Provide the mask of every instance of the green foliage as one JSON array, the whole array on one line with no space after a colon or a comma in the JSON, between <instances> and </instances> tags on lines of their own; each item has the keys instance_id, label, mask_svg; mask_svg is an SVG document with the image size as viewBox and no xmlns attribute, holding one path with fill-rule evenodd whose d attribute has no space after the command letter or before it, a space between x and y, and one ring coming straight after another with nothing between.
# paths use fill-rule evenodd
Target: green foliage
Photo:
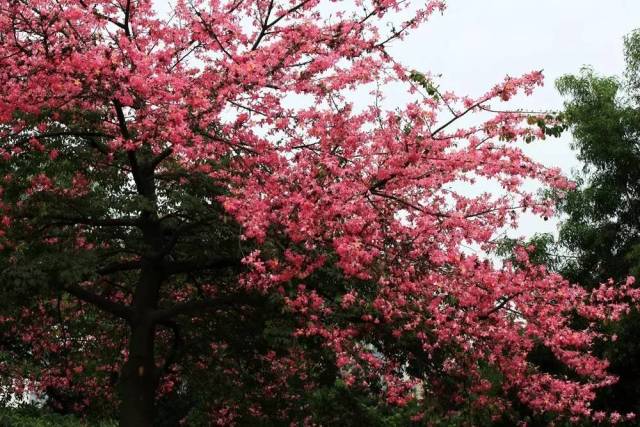
<instances>
[{"instance_id":1,"label":"green foliage","mask_svg":"<svg viewBox=\"0 0 640 427\"><path fill-rule=\"evenodd\" d=\"M547 113L544 117L536 116L530 116L526 119L529 125L536 125L546 136L559 137L568 127L564 113L560 112L561 113ZM527 136L524 141L528 143L534 141L534 136Z\"/></svg>"},{"instance_id":2,"label":"green foliage","mask_svg":"<svg viewBox=\"0 0 640 427\"><path fill-rule=\"evenodd\" d=\"M578 75L568 75L558 79L557 88L566 98L564 117L574 136L573 145L585 166L576 179L578 186L561 203L560 207L566 218L561 226L559 237L560 250L566 251L572 256L556 266L569 280L578 282L589 289L610 278L623 282L628 274L640 274L640 156L640 40L640 32L635 31L625 39L626 71L622 77L600 76L592 68L583 68ZM600 391L595 407L611 411L636 412L640 410L640 322L640 314L633 310L620 324L601 326L608 333L617 335L617 341L599 344L598 352L610 358L612 372L621 378L617 385Z\"/></svg>"},{"instance_id":3,"label":"green foliage","mask_svg":"<svg viewBox=\"0 0 640 427\"><path fill-rule=\"evenodd\" d=\"M548 233L537 233L525 242L523 242L517 239L505 238L499 242L495 252L497 256L508 259L516 265L519 264L512 253L517 246L523 246L528 248L529 258L532 263L538 265L545 265L551 269L556 271L556 267L562 263L562 256L559 252L559 249L553 235Z\"/></svg>"},{"instance_id":4,"label":"green foliage","mask_svg":"<svg viewBox=\"0 0 640 427\"><path fill-rule=\"evenodd\" d=\"M400 409L386 407L370 399L366 393L359 393L338 380L334 385L316 390L311 398L311 412L314 418L314 422L324 425L360 426L383 427L404 426L411 425L410 414L415 411L415 407ZM350 414L348 418L343 415Z\"/></svg>"},{"instance_id":5,"label":"green foliage","mask_svg":"<svg viewBox=\"0 0 640 427\"><path fill-rule=\"evenodd\" d=\"M433 81L426 75L415 70L412 70L409 76L409 79L417 84L421 87L426 91L428 95L436 99L437 99L441 96L438 91L438 87L434 85Z\"/></svg>"},{"instance_id":6,"label":"green foliage","mask_svg":"<svg viewBox=\"0 0 640 427\"><path fill-rule=\"evenodd\" d=\"M20 408L0 408L0 427L95 427L114 427L118 424L114 421L102 420L90 420L92 421L82 420L73 416L66 416L50 412L31 406L27 406Z\"/></svg>"},{"instance_id":7,"label":"green foliage","mask_svg":"<svg viewBox=\"0 0 640 427\"><path fill-rule=\"evenodd\" d=\"M585 284L595 284L610 277L620 279L637 267L633 250L640 240L640 225L637 220L640 209L640 170L637 166L640 162L638 139L640 132L640 109L630 100L632 93L624 92L623 88L634 89L616 77L599 77L593 70L585 67L579 75L562 77L557 83L560 92L570 98L566 105L566 115L575 139L574 146L578 152L578 156L585 164L583 172L578 178L579 187L564 200L561 207L568 216L561 229L560 237L563 244L579 257L575 263L566 267L571 278Z\"/></svg>"},{"instance_id":8,"label":"green foliage","mask_svg":"<svg viewBox=\"0 0 640 427\"><path fill-rule=\"evenodd\" d=\"M625 38L626 68L625 77L630 90L630 94L634 97L636 102L639 102L640 90L640 30L636 30Z\"/></svg>"}]
</instances>

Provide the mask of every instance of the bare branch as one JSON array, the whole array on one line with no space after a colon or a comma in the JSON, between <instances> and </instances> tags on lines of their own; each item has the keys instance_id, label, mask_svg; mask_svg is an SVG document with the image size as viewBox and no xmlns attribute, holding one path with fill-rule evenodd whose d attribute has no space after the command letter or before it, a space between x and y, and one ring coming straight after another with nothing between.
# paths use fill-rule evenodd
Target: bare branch
<instances>
[{"instance_id":1,"label":"bare branch","mask_svg":"<svg viewBox=\"0 0 640 427\"><path fill-rule=\"evenodd\" d=\"M438 133L445 129L452 124L462 117L489 100L491 98L485 98L479 101L478 101L460 113L453 115L455 116L439 127L431 133L431 137L435 136Z\"/></svg>"}]
</instances>

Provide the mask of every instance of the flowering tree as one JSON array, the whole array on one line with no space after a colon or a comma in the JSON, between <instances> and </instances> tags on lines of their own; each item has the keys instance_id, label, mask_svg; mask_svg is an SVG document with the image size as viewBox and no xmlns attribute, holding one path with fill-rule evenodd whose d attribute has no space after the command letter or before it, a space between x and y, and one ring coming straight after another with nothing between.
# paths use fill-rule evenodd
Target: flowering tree
<instances>
[{"instance_id":1,"label":"flowering tree","mask_svg":"<svg viewBox=\"0 0 640 427\"><path fill-rule=\"evenodd\" d=\"M571 313L579 312L586 320L614 316L623 308L605 286L592 296L528 260L526 248L516 249L517 264L498 265L466 250L469 245L488 252L501 228L515 224L521 210L549 216L553 204L526 192L521 185L529 178L560 192L571 186L563 177L526 157L514 142L544 136L517 113L495 113L489 104L506 101L543 83L541 72L507 79L476 99L438 90L427 74L407 71L386 52L387 45L444 8L442 1L381 0L323 4L320 0L178 0L169 18L158 18L149 0L0 0L0 128L2 291L7 297L0 313L2 376L12 388L35 387L63 410L80 412L119 403L122 426L152 425L158 402L177 396L220 424L274 420L314 424L312 397L338 385L351 396L365 396L375 405L408 408L415 422L437 410L450 416L472 406L498 415L516 399L534 411L587 417L595 389L614 380L588 351L597 335L588 321L581 328L570 327ZM396 81L407 89L406 107L384 111L375 90L370 108L358 109L348 102L350 90ZM566 368L562 374L542 371L527 359L532 348L542 345ZM464 195L454 189L487 180L501 184L505 194ZM477 114L474 126L461 127L458 119ZM437 403L444 392L448 398L444 408Z\"/></svg>"}]
</instances>

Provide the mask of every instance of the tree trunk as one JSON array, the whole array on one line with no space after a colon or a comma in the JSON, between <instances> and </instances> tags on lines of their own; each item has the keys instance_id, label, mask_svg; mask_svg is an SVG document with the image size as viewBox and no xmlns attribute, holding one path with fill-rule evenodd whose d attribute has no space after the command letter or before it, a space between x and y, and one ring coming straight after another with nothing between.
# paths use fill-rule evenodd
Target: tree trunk
<instances>
[{"instance_id":1,"label":"tree trunk","mask_svg":"<svg viewBox=\"0 0 640 427\"><path fill-rule=\"evenodd\" d=\"M138 193L148 201L148 205L141 209L140 225L146 250L141 259L142 264L138 283L135 289L131 306L133 313L130 323L131 327L128 358L122 369L119 387L120 401L120 427L152 427L155 419L155 396L159 381L159 370L155 363L154 349L155 339L155 325L151 315L158 308L159 292L164 279L163 266L164 252L171 249L164 247L162 227L158 219L157 200L154 176L154 165L145 160L147 153L137 154L131 151L129 155L132 173ZM128 140L129 136L121 106L115 104L124 137Z\"/></svg>"},{"instance_id":2,"label":"tree trunk","mask_svg":"<svg viewBox=\"0 0 640 427\"><path fill-rule=\"evenodd\" d=\"M143 320L132 326L129 348L129 356L121 371L119 390L121 402L120 415L120 427L149 427L154 424L155 412L155 395L158 384L158 375L153 353L155 329L151 323Z\"/></svg>"},{"instance_id":3,"label":"tree trunk","mask_svg":"<svg viewBox=\"0 0 640 427\"><path fill-rule=\"evenodd\" d=\"M130 325L131 327L128 358L121 371L119 390L121 402L120 415L120 427L145 427L154 425L155 411L155 396L159 381L159 371L156 365L154 352L155 336L155 325L150 314L157 308L160 287L162 280L161 266L156 263L143 260L140 279L135 291L131 307L134 312Z\"/></svg>"}]
</instances>

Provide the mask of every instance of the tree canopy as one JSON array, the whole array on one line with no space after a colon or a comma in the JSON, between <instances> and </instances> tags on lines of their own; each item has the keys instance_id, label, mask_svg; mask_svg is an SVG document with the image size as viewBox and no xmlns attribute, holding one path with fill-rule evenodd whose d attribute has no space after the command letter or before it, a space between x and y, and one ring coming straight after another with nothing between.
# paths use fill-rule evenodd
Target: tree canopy
<instances>
[{"instance_id":1,"label":"tree canopy","mask_svg":"<svg viewBox=\"0 0 640 427\"><path fill-rule=\"evenodd\" d=\"M466 250L470 246L491 252L503 227L515 225L521 211L550 217L554 199L529 193L523 183L530 179L558 193L573 188L558 170L546 168L527 157L517 143L545 137L535 118L516 112L495 112L500 103L543 84L541 71L506 79L478 96L462 96L439 89L428 72L408 70L391 57L386 47L445 7L442 1L367 0L356 3L313 0L179 0L168 17L156 16L151 0L0 0L0 292L0 377L9 391L33 390L60 412L119 418L122 426L173 425L330 425L334 424L401 425L442 421L468 424L510 423L510 408L521 406L550 418L594 417L589 405L598 389L614 382L605 360L591 354L600 321L617 318L627 307L619 298L636 295L632 279L621 278L622 285L605 284L590 292L529 259L530 248L516 247L513 262L498 263ZM353 90L395 83L406 92L406 106L385 110L382 91L374 89L368 107L356 108L348 97ZM494 181L504 190L502 194L462 194L458 184ZM548 369L531 361L531 353L542 346L562 369ZM580 328L571 323L576 311L588 321Z\"/></svg>"}]
</instances>

